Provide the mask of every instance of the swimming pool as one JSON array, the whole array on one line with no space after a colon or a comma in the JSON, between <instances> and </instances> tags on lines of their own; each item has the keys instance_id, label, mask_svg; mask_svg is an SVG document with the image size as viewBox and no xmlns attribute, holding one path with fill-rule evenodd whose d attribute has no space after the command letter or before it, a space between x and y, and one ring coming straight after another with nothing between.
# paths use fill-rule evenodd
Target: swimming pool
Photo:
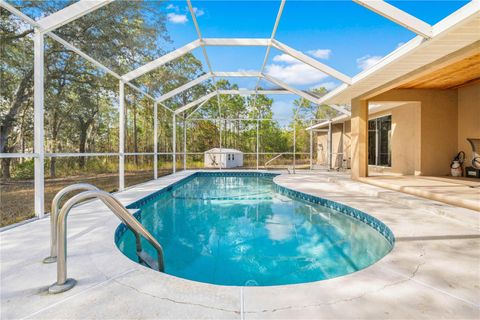
<instances>
[{"instance_id":1,"label":"swimming pool","mask_svg":"<svg viewBox=\"0 0 480 320\"><path fill-rule=\"evenodd\" d=\"M166 273L186 279L220 285L258 286L281 285L309 282L333 278L363 269L379 260L393 249L394 238L389 228L378 220L360 211L338 203L287 189L272 182L275 174L251 172L199 172L132 204L128 208L138 208L137 217L162 245L164 249ZM130 259L137 261L134 235L122 225L117 230L115 240L119 249ZM154 257L156 252L146 243L144 248Z\"/></svg>"}]
</instances>

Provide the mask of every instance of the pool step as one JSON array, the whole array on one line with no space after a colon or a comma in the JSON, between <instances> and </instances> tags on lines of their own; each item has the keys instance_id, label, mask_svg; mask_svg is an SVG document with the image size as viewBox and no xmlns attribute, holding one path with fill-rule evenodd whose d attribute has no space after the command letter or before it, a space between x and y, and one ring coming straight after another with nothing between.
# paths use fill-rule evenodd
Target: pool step
<instances>
[{"instance_id":1,"label":"pool step","mask_svg":"<svg viewBox=\"0 0 480 320\"><path fill-rule=\"evenodd\" d=\"M158 261L157 261L151 257L148 253L142 250L143 251L137 252L137 255L139 259L139 263L140 263L152 269L159 271Z\"/></svg>"}]
</instances>

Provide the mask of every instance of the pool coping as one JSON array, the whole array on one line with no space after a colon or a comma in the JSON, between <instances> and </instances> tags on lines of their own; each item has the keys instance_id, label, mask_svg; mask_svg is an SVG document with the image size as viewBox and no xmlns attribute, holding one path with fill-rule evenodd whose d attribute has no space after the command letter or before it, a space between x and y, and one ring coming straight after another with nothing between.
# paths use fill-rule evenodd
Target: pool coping
<instances>
[{"instance_id":1,"label":"pool coping","mask_svg":"<svg viewBox=\"0 0 480 320\"><path fill-rule=\"evenodd\" d=\"M415 293L418 301L424 299L438 301L450 308L446 314L464 318L474 318L480 315L480 302L474 298L480 290L464 290L465 283L452 289L440 287L424 280L417 280L428 261L428 253L435 255L434 249L412 249L411 255L412 261L404 261L402 248L414 242L402 242L383 259L364 269L345 276L310 283L268 287L242 287L214 285L192 281L153 271L130 260L119 251L114 240L119 220L96 201L73 208L69 223L69 275L79 281L78 285L70 291L55 296L45 295L45 290L55 279L55 265L43 265L41 261L48 253L49 219L42 219L1 232L2 256L9 256L9 260L2 259L2 318L26 318L47 317L80 318L89 316L100 318L124 317L129 318L192 318L248 318L283 317L312 318L314 311L330 317L342 315L355 318L371 315L375 307L363 315L344 313L346 306L358 307L358 303L365 303L365 297L376 297L377 293L388 294L397 292L396 296L407 289ZM123 204L131 203L196 172L190 171L175 174L141 184L115 194ZM71 299L78 296L96 301L89 309L72 309L72 305L79 305ZM414 307L403 316L416 314L432 318L438 317L438 310L425 310ZM106 294L117 299L124 299L112 309L97 303ZM300 176L283 174L275 178L277 184L292 188L287 182ZM395 300L383 305L392 315L399 315L399 304ZM411 231L401 231L397 224L386 222L395 234L399 233L402 238ZM478 233L459 226L450 226L458 234L473 233L476 238ZM388 204L384 199L381 204L402 212L411 210ZM450 221L438 216L439 225L449 228ZM92 229L92 219L99 222ZM470 243L477 238L461 240ZM374 218L378 213L368 211ZM479 256L474 254L477 264ZM295 187L296 191L307 192ZM159 313L158 307L166 312ZM338 303L340 310L334 308ZM469 263L467 269L473 266Z\"/></svg>"}]
</instances>

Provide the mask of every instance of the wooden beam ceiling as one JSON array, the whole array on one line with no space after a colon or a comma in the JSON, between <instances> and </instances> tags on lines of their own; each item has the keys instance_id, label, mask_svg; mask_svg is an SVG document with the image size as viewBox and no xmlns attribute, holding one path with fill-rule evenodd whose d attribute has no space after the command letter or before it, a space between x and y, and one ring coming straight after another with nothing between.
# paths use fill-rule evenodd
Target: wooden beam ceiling
<instances>
[{"instance_id":1,"label":"wooden beam ceiling","mask_svg":"<svg viewBox=\"0 0 480 320\"><path fill-rule=\"evenodd\" d=\"M466 84L472 83L480 80L480 54L477 53L448 65L429 73L407 82L398 87L404 89L418 88L427 89L450 89L462 86Z\"/></svg>"}]
</instances>

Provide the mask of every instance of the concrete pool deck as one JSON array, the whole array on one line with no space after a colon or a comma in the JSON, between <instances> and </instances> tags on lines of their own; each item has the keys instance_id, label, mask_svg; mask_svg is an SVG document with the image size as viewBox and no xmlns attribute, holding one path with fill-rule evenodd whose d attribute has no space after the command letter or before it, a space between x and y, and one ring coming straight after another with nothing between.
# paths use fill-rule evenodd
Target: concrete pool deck
<instances>
[{"instance_id":1,"label":"concrete pool deck","mask_svg":"<svg viewBox=\"0 0 480 320\"><path fill-rule=\"evenodd\" d=\"M391 253L370 267L352 274L328 280L304 284L269 287L230 287L205 284L178 278L151 270L129 260L114 245L114 232L120 221L97 200L76 207L68 219L68 275L79 282L72 290L58 295L48 295L45 290L56 280L56 265L41 263L49 251L49 219L42 219L13 228L0 233L1 273L1 319L37 319L174 318L179 319L196 318L261 319L269 318L298 319L316 318L343 319L347 318L376 319L422 318L475 319L480 318L480 213L353 181L341 174L299 172L294 175L285 174L275 178L275 182L286 187L343 203L369 213L386 223L396 236L396 244ZM139 185L115 195L125 206L194 172L181 172Z\"/></svg>"}]
</instances>

